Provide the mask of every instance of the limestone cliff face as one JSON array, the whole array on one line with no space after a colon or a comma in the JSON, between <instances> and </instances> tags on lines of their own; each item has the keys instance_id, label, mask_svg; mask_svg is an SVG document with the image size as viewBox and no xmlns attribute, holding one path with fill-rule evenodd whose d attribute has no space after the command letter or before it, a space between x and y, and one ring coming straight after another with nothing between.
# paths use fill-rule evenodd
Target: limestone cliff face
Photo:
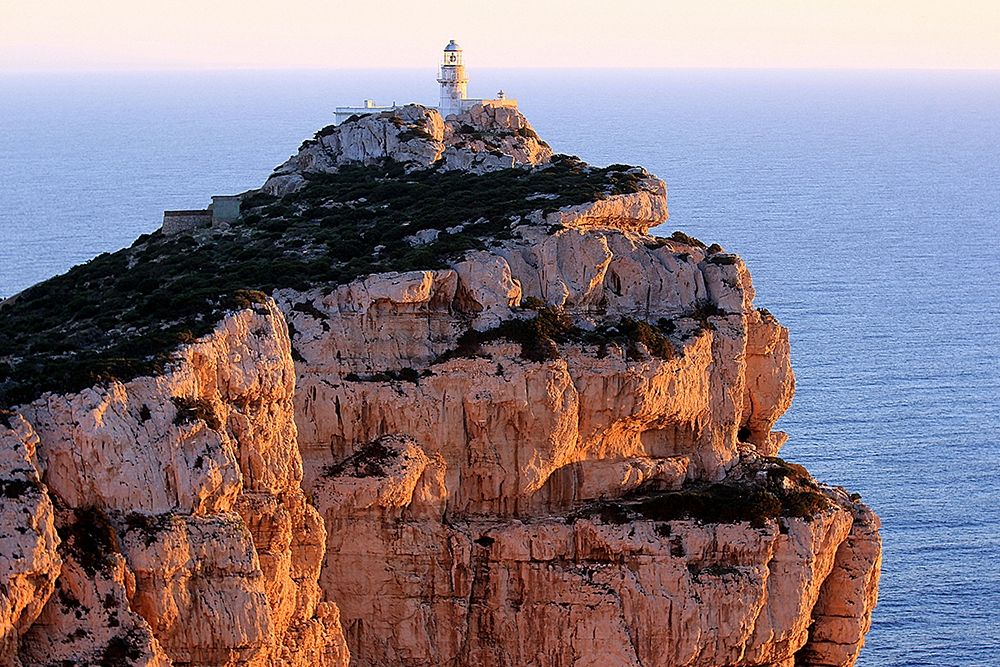
<instances>
[{"instance_id":1,"label":"limestone cliff face","mask_svg":"<svg viewBox=\"0 0 1000 667\"><path fill-rule=\"evenodd\" d=\"M16 583L32 572L36 599L26 605L19 589L11 599L15 621L5 638L9 659L31 664L58 662L165 665L346 664L347 654L334 604L322 601L317 582L326 539L323 521L304 497L300 484L302 472L292 411L294 377L284 319L268 304L227 317L207 338L183 349L167 375L98 387L73 395L47 395L19 410L11 435L25 459L42 470L43 485L22 497L36 502L12 534L33 540L33 559L20 564Z\"/></svg>"},{"instance_id":2,"label":"limestone cliff face","mask_svg":"<svg viewBox=\"0 0 1000 667\"><path fill-rule=\"evenodd\" d=\"M20 417L13 416L0 423L0 488L3 500L0 504L0 536L2 543L0 550L0 580L4 584L0 597L0 665L15 665L19 639L37 619L52 592L61 567L53 506L41 483L36 454L38 438L31 426Z\"/></svg>"},{"instance_id":3,"label":"limestone cliff face","mask_svg":"<svg viewBox=\"0 0 1000 667\"><path fill-rule=\"evenodd\" d=\"M788 436L773 429L795 393L787 330L765 311L755 309L751 277L740 257L683 236L653 238L647 231L667 218L666 187L643 171L631 170L632 188L553 210L547 191L527 195L539 208L506 224L496 239L432 269L371 274L336 284L279 288L252 307L231 311L206 335L178 349L167 372L63 394L47 393L0 419L0 665L82 664L203 665L492 665L676 667L850 666L859 655L875 604L881 556L877 516L845 491L820 485L804 469L774 458ZM409 169L461 170L480 174L517 165L544 169L552 153L515 110L479 106L445 123L434 110L411 106L323 131L269 178L264 189L278 195L308 188L310 176L389 157ZM412 235L412 247L463 233L461 226Z\"/></svg>"},{"instance_id":4,"label":"limestone cliff face","mask_svg":"<svg viewBox=\"0 0 1000 667\"><path fill-rule=\"evenodd\" d=\"M680 241L653 239L644 230L662 220L666 200L642 203L623 198L543 218L517 240L471 256L447 270L376 276L326 293L283 291L276 295L291 325L298 374L296 413L307 486L331 534L320 584L340 606L354 664L469 665L682 665L853 664L868 626L877 580L877 519L842 493L827 489L831 505L814 517L783 519L760 526L646 520L610 525L597 517L574 520L574 507L631 493L666 491L738 475L750 459L776 453L787 436L771 430L794 394L787 331L768 314L754 309L750 276L740 258ZM514 342L490 342L468 358L449 355L469 329L487 330L498 323L531 316L518 306L533 300L561 308L585 331L623 316L670 323L675 352L662 359L642 345L567 343L551 361L524 360ZM826 599L855 606L851 614L826 609Z\"/></svg>"},{"instance_id":5,"label":"limestone cliff face","mask_svg":"<svg viewBox=\"0 0 1000 667\"><path fill-rule=\"evenodd\" d=\"M443 521L427 512L443 486L441 465L409 439L383 438L359 452L363 461L382 460L379 470L352 465L324 477L316 486L317 503L324 508L331 534L323 587L336 590L355 664L462 665L853 665L867 622L861 608L871 609L876 563L871 552L856 550L853 540L871 536L878 524L870 517L854 518L849 499L832 489L828 493L837 503L811 519L786 519L763 526L676 521L621 521L600 516L572 517L555 513L520 519L473 515ZM844 617L816 613L825 599L837 597ZM627 489L628 476L605 477ZM843 562L847 553L858 568L848 573Z\"/></svg>"}]
</instances>

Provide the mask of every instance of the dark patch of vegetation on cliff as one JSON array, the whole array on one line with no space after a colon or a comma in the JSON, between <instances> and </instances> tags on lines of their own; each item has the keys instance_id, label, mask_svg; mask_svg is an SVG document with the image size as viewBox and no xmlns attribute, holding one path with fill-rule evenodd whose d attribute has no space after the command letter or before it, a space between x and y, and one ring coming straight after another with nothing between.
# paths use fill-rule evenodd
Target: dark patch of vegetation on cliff
<instances>
[{"instance_id":1,"label":"dark patch of vegetation on cliff","mask_svg":"<svg viewBox=\"0 0 1000 667\"><path fill-rule=\"evenodd\" d=\"M442 356L441 361L456 357L472 357L481 355L483 346L488 343L503 340L517 343L521 346L520 357L528 361L541 362L560 358L558 344L568 342L577 333L568 314L560 308L532 304L536 314L532 318L506 320L494 328L482 332L470 329L460 337L456 348Z\"/></svg>"},{"instance_id":2,"label":"dark patch of vegetation on cliff","mask_svg":"<svg viewBox=\"0 0 1000 667\"><path fill-rule=\"evenodd\" d=\"M0 480L0 498L9 499L18 499L29 494L33 495L41 493L41 487L38 481L31 479L14 479L12 480Z\"/></svg>"},{"instance_id":3,"label":"dark patch of vegetation on cliff","mask_svg":"<svg viewBox=\"0 0 1000 667\"><path fill-rule=\"evenodd\" d=\"M455 143L460 147L465 145L465 140L489 142L493 140L511 136L518 136L522 138L537 141L539 145L547 148L549 146L531 127L523 126L515 130L507 128L489 129L477 128L467 124L463 124L456 128ZM611 165L622 170L631 168L623 165Z\"/></svg>"},{"instance_id":4,"label":"dark patch of vegetation on cliff","mask_svg":"<svg viewBox=\"0 0 1000 667\"><path fill-rule=\"evenodd\" d=\"M126 535L130 532L138 532L142 537L144 543L147 547L152 545L157 542L159 534L171 526L172 518L170 514L165 514L153 515L136 512L132 512L125 516L124 521Z\"/></svg>"},{"instance_id":5,"label":"dark patch of vegetation on cliff","mask_svg":"<svg viewBox=\"0 0 1000 667\"><path fill-rule=\"evenodd\" d=\"M642 243L649 249L653 250L661 248L665 246L669 243L669 239L655 236L651 236Z\"/></svg>"},{"instance_id":6,"label":"dark patch of vegetation on cliff","mask_svg":"<svg viewBox=\"0 0 1000 667\"><path fill-rule=\"evenodd\" d=\"M176 426L192 423L198 420L203 420L212 430L220 430L221 422L215 411L215 409L210 400L184 397L172 397L172 401L176 409L176 414L173 422Z\"/></svg>"},{"instance_id":7,"label":"dark patch of vegetation on cliff","mask_svg":"<svg viewBox=\"0 0 1000 667\"><path fill-rule=\"evenodd\" d=\"M462 146L466 143L462 139L477 141L482 141L488 143L493 140L511 136L518 136L522 138L537 141L540 146L548 148L549 144L540 138L533 128L523 126L515 130L506 128L498 129L479 129L470 125L464 124L457 128L455 137L457 145ZM612 165L615 167L619 167L623 170L630 168L622 165Z\"/></svg>"},{"instance_id":8,"label":"dark patch of vegetation on cliff","mask_svg":"<svg viewBox=\"0 0 1000 667\"><path fill-rule=\"evenodd\" d=\"M619 335L625 342L628 359L641 359L638 344L643 344L650 354L655 357L668 360L675 356L675 349L667 335L675 330L675 324L669 320L660 320L656 326L644 321L622 317L616 328ZM607 338L614 338L608 336L606 329L603 333L599 330Z\"/></svg>"},{"instance_id":9,"label":"dark patch of vegetation on cliff","mask_svg":"<svg viewBox=\"0 0 1000 667\"><path fill-rule=\"evenodd\" d=\"M73 558L89 576L94 577L100 572L106 572L113 563L113 554L120 552L120 544L116 533L104 511L97 508L83 508L74 510L72 520L57 531L61 539L60 550L63 555Z\"/></svg>"},{"instance_id":10,"label":"dark patch of vegetation on cliff","mask_svg":"<svg viewBox=\"0 0 1000 667\"><path fill-rule=\"evenodd\" d=\"M685 317L695 320L698 324L700 330L715 329L710 320L711 317L716 317L725 316L729 314L719 308L717 304L706 300L702 300L697 303L691 311L685 313Z\"/></svg>"},{"instance_id":11,"label":"dark patch of vegetation on cliff","mask_svg":"<svg viewBox=\"0 0 1000 667\"><path fill-rule=\"evenodd\" d=\"M338 126L335 124L330 124L318 130L314 135L314 139L318 140L326 136L330 136L338 131ZM359 119L361 117L355 114L344 122L353 122Z\"/></svg>"},{"instance_id":12,"label":"dark patch of vegetation on cliff","mask_svg":"<svg viewBox=\"0 0 1000 667\"><path fill-rule=\"evenodd\" d=\"M445 268L453 258L514 236L527 215L543 206L545 212L636 190L641 177L619 165L595 169L575 158L560 155L551 165L530 169L510 169L479 175L462 172L420 171L406 174L399 163L344 168L337 173L312 176L304 189L280 198L258 193L244 198L242 220L226 228L200 230L193 234L166 236L159 231L142 236L129 248L101 255L65 273L35 285L0 306L0 407L26 403L46 391L73 392L104 382L164 373L176 348L210 332L225 313L255 305L276 288L331 288L372 273ZM436 241L413 246L406 238L427 228L440 231ZM539 191L557 196L542 202L528 199Z\"/></svg>"},{"instance_id":13,"label":"dark patch of vegetation on cliff","mask_svg":"<svg viewBox=\"0 0 1000 667\"><path fill-rule=\"evenodd\" d=\"M459 338L456 348L440 356L438 362L460 357L468 358L483 355L483 345L502 340L520 344L520 357L526 361L543 362L561 358L559 345L568 344L596 346L598 356L605 357L611 344L619 345L624 349L629 360L640 360L644 358L641 345L653 357L666 360L676 357L676 351L669 337L677 328L674 322L662 318L656 325L626 317L602 323L594 329L584 329L575 325L566 309L548 305L536 298L528 297L522 304L522 309L535 311L535 317L510 319L493 328L482 332L470 329Z\"/></svg>"},{"instance_id":14,"label":"dark patch of vegetation on cliff","mask_svg":"<svg viewBox=\"0 0 1000 667\"><path fill-rule=\"evenodd\" d=\"M388 447L379 440L375 440L363 446L359 451L336 464L325 466L323 470L323 475L328 478L343 476L347 476L359 478L368 477L380 477L386 474L385 466L391 461L398 457L399 453Z\"/></svg>"},{"instance_id":15,"label":"dark patch of vegetation on cliff","mask_svg":"<svg viewBox=\"0 0 1000 667\"><path fill-rule=\"evenodd\" d=\"M596 518L604 523L623 524L638 520L648 520L660 522L679 520L693 520L705 523L734 523L747 522L758 528L780 518L801 518L808 521L830 507L830 502L803 466L786 462L778 458L764 458L759 462L718 483L695 483L677 491L630 494L619 499L597 502L582 509L576 516ZM670 535L657 525L657 534Z\"/></svg>"},{"instance_id":16,"label":"dark patch of vegetation on cliff","mask_svg":"<svg viewBox=\"0 0 1000 667\"><path fill-rule=\"evenodd\" d=\"M123 665L132 664L141 658L143 654L141 646L142 636L138 630L132 631L114 636L108 642L102 652L97 664L101 667L119 667Z\"/></svg>"},{"instance_id":17,"label":"dark patch of vegetation on cliff","mask_svg":"<svg viewBox=\"0 0 1000 667\"><path fill-rule=\"evenodd\" d=\"M350 382L406 382L414 384L418 384L421 379L433 375L433 372L428 369L419 371L411 367L405 367L397 370L389 369L368 374L349 373L344 376L344 380Z\"/></svg>"}]
</instances>

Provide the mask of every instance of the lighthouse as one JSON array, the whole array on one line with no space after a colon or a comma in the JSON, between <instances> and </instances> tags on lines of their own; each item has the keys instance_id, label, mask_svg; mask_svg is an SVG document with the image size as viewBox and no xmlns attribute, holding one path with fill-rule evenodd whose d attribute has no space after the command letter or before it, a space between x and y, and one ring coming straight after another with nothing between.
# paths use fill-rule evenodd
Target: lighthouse
<instances>
[{"instance_id":1,"label":"lighthouse","mask_svg":"<svg viewBox=\"0 0 1000 667\"><path fill-rule=\"evenodd\" d=\"M467 88L468 80L463 62L463 55L461 47L454 40L450 40L443 50L443 56L438 81L440 89L439 111L445 118L450 114L460 113L463 109L463 101L467 99Z\"/></svg>"},{"instance_id":2,"label":"lighthouse","mask_svg":"<svg viewBox=\"0 0 1000 667\"><path fill-rule=\"evenodd\" d=\"M437 80L440 86L440 93L438 110L444 119L451 115L457 115L478 105L493 107L517 108L517 100L509 98L501 90L494 99L469 98L467 94L468 79L463 61L463 50L453 39L444 47L440 69L440 74ZM355 116L366 116L396 110L400 105L383 106L376 104L374 100L366 99L361 107L344 106L335 108L335 124L339 124Z\"/></svg>"}]
</instances>

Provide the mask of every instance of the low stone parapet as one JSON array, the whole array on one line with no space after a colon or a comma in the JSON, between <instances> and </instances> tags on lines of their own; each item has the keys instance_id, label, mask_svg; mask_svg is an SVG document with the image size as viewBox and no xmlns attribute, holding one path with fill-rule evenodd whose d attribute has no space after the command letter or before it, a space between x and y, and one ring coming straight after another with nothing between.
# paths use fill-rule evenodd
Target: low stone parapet
<instances>
[{"instance_id":1,"label":"low stone parapet","mask_svg":"<svg viewBox=\"0 0 1000 667\"><path fill-rule=\"evenodd\" d=\"M211 210L203 210L164 211L163 223L161 229L165 235L173 235L192 231L199 228L206 228L211 226L213 219Z\"/></svg>"}]
</instances>

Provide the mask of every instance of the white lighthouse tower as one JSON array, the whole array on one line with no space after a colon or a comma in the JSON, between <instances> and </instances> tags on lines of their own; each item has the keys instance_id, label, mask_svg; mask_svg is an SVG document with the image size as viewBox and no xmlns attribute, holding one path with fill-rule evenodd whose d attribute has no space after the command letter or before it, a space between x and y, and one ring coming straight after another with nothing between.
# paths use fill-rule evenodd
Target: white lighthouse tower
<instances>
[{"instance_id":1,"label":"white lighthouse tower","mask_svg":"<svg viewBox=\"0 0 1000 667\"><path fill-rule=\"evenodd\" d=\"M463 62L462 49L454 40L450 40L444 49L438 82L440 86L439 112L446 118L449 114L459 114L463 109L463 101L467 99L467 88L468 80Z\"/></svg>"},{"instance_id":2,"label":"white lighthouse tower","mask_svg":"<svg viewBox=\"0 0 1000 667\"><path fill-rule=\"evenodd\" d=\"M439 111L443 117L460 113L480 104L485 106L517 108L517 100L506 97L502 90L492 99L468 98L467 93L468 79L463 61L462 49L454 40L450 40L443 50L443 56L440 68L440 75L437 80L440 86ZM374 100L366 99L361 107L342 106L335 109L335 124L339 124L355 116L367 116L397 109L399 105L384 106L376 104Z\"/></svg>"}]
</instances>

